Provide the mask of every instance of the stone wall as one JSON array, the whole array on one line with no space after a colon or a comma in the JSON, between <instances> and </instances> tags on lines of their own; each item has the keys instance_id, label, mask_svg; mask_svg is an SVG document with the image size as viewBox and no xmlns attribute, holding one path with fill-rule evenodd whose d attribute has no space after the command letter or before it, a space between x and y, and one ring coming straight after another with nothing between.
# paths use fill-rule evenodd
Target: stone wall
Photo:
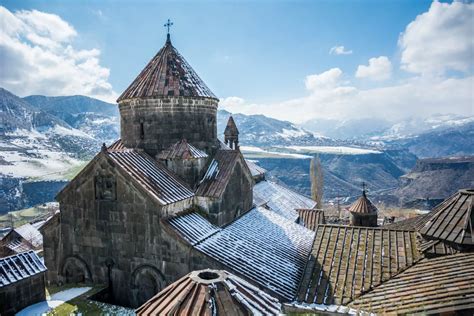
<instances>
[{"instance_id":1,"label":"stone wall","mask_svg":"<svg viewBox=\"0 0 474 316\"><path fill-rule=\"evenodd\" d=\"M46 280L48 285L53 284L57 284L58 280L58 276L59 260L61 259L60 248L61 240L60 227L60 213L56 213L51 219L40 228L40 231L43 236L43 255L44 261L47 266L48 270L46 272Z\"/></svg>"},{"instance_id":2,"label":"stone wall","mask_svg":"<svg viewBox=\"0 0 474 316\"><path fill-rule=\"evenodd\" d=\"M40 273L24 279L6 286L0 287L0 315L6 316L13 315L28 306L44 300L46 299L45 286L45 278L44 273Z\"/></svg>"},{"instance_id":3,"label":"stone wall","mask_svg":"<svg viewBox=\"0 0 474 316\"><path fill-rule=\"evenodd\" d=\"M140 188L136 187L131 179L117 171L112 162L104 155L100 155L59 196L61 211L59 262L57 270L57 281L68 283L73 282L91 283L110 285L115 303L127 306L137 307L167 285L196 268L216 267L203 254L195 254L190 246L182 242L178 238L163 229L163 218L191 206L192 199L186 200L162 207ZM113 200L96 200L94 177L97 172L114 180L116 193L107 195L116 198ZM52 253L53 246L49 245L53 240L48 233L45 242L46 252ZM50 254L45 254L47 268L55 265ZM47 275L53 280L53 276Z\"/></svg>"},{"instance_id":4,"label":"stone wall","mask_svg":"<svg viewBox=\"0 0 474 316\"><path fill-rule=\"evenodd\" d=\"M120 102L119 107L121 118L121 138L125 146L131 148L142 148L153 157L162 150L166 149L180 140L185 139L191 144L210 153L215 151L217 144L217 127L216 119L218 100L203 98L197 98L169 97L171 98L149 99L136 99Z\"/></svg>"},{"instance_id":5,"label":"stone wall","mask_svg":"<svg viewBox=\"0 0 474 316\"><path fill-rule=\"evenodd\" d=\"M206 214L210 222L221 227L231 222L244 213L251 209L253 205L253 180L249 171L243 165L245 162L242 157L236 164L231 174L230 179L226 187L224 192L220 198L201 197L199 196L195 196L195 202Z\"/></svg>"},{"instance_id":6,"label":"stone wall","mask_svg":"<svg viewBox=\"0 0 474 316\"><path fill-rule=\"evenodd\" d=\"M190 159L173 159L161 160L162 163L171 171L176 174L194 190L197 186L200 180L204 174L205 170L204 168L207 164L208 158L192 158Z\"/></svg>"}]
</instances>

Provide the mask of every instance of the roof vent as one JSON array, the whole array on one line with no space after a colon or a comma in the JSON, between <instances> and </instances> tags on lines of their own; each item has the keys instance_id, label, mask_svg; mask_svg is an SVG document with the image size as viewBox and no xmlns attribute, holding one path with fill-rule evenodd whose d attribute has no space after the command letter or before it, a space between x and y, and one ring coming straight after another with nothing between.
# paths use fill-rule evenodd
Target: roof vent
<instances>
[{"instance_id":1,"label":"roof vent","mask_svg":"<svg viewBox=\"0 0 474 316\"><path fill-rule=\"evenodd\" d=\"M203 271L198 274L198 277L204 280L217 280L219 278L219 274L215 273L217 272L209 271Z\"/></svg>"}]
</instances>

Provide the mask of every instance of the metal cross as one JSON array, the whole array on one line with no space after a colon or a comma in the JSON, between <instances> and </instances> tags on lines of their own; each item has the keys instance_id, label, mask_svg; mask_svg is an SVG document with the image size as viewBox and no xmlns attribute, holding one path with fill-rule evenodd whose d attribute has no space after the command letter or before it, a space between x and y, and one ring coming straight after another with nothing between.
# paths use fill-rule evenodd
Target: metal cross
<instances>
[{"instance_id":1,"label":"metal cross","mask_svg":"<svg viewBox=\"0 0 474 316\"><path fill-rule=\"evenodd\" d=\"M167 32L169 35L170 28L173 24L174 23L170 21L170 18L169 20L168 18L167 23L164 24L164 27L167 27Z\"/></svg>"}]
</instances>

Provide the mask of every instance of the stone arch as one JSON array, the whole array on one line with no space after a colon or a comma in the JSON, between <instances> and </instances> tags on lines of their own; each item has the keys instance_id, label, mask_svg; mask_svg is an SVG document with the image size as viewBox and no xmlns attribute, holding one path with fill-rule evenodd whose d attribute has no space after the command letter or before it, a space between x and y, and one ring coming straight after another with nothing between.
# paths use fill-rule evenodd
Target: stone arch
<instances>
[{"instance_id":1,"label":"stone arch","mask_svg":"<svg viewBox=\"0 0 474 316\"><path fill-rule=\"evenodd\" d=\"M86 262L81 258L77 256L70 256L65 259L61 271L62 275L64 278L66 283L92 283L92 275L88 266Z\"/></svg>"},{"instance_id":2,"label":"stone arch","mask_svg":"<svg viewBox=\"0 0 474 316\"><path fill-rule=\"evenodd\" d=\"M133 272L131 276L132 304L133 307L137 307L141 305L160 291L164 288L165 284L165 278L161 271L155 267L147 264L144 264L137 267Z\"/></svg>"}]
</instances>

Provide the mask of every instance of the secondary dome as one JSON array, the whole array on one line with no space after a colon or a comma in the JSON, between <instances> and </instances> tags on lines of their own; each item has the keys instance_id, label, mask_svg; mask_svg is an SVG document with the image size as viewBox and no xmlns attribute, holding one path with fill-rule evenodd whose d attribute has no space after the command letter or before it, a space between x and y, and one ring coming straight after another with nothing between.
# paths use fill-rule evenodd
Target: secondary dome
<instances>
[{"instance_id":1,"label":"secondary dome","mask_svg":"<svg viewBox=\"0 0 474 316\"><path fill-rule=\"evenodd\" d=\"M365 190L363 190L362 196L357 199L348 209L351 213L356 213L362 215L367 214L372 214L377 213L377 209L367 197L366 194Z\"/></svg>"},{"instance_id":2,"label":"secondary dome","mask_svg":"<svg viewBox=\"0 0 474 316\"><path fill-rule=\"evenodd\" d=\"M117 100L117 102L128 99L139 98L149 98L172 97L199 97L217 99L217 98L201 79L184 58L176 49L168 38L163 48L158 52L130 85Z\"/></svg>"},{"instance_id":3,"label":"secondary dome","mask_svg":"<svg viewBox=\"0 0 474 316\"><path fill-rule=\"evenodd\" d=\"M147 315L248 315L252 314L273 315L281 313L281 305L277 299L263 292L259 289L240 278L223 270L208 270L194 271L168 286L136 310L138 316Z\"/></svg>"}]
</instances>

